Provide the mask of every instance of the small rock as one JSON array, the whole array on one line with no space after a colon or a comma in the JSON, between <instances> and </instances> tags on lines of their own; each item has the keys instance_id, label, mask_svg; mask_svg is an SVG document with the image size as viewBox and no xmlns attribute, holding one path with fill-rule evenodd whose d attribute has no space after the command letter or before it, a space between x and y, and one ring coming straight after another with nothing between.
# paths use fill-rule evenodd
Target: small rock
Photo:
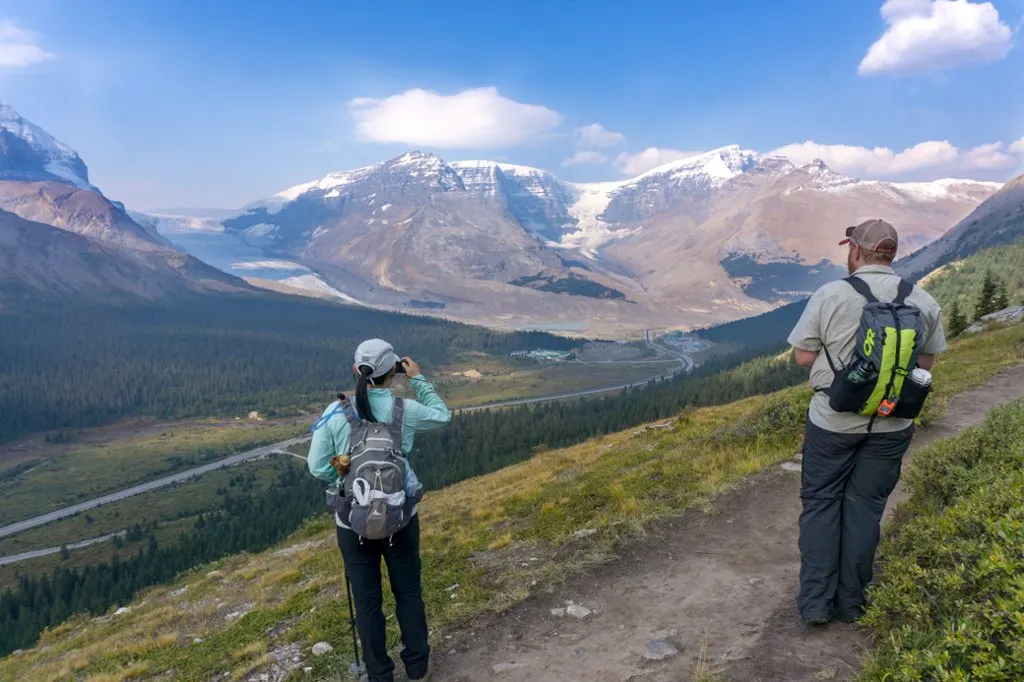
<instances>
[{"instance_id":1,"label":"small rock","mask_svg":"<svg viewBox=\"0 0 1024 682\"><path fill-rule=\"evenodd\" d=\"M552 616L557 617L564 617L566 614L566 608L553 608L550 612Z\"/></svg>"},{"instance_id":2,"label":"small rock","mask_svg":"<svg viewBox=\"0 0 1024 682\"><path fill-rule=\"evenodd\" d=\"M567 614L580 619L584 619L593 614L591 610L581 605L573 604L566 608Z\"/></svg>"},{"instance_id":3,"label":"small rock","mask_svg":"<svg viewBox=\"0 0 1024 682\"><path fill-rule=\"evenodd\" d=\"M313 671L313 667L309 666L305 667L303 667L303 672L307 674L311 673Z\"/></svg>"},{"instance_id":4,"label":"small rock","mask_svg":"<svg viewBox=\"0 0 1024 682\"><path fill-rule=\"evenodd\" d=\"M203 641L203 639L202 638L197 636L193 639L193 643L197 644L201 644Z\"/></svg>"},{"instance_id":5,"label":"small rock","mask_svg":"<svg viewBox=\"0 0 1024 682\"><path fill-rule=\"evenodd\" d=\"M787 462L782 463L781 468L787 471L800 472L802 469L802 465L799 463L791 462L787 461Z\"/></svg>"},{"instance_id":6,"label":"small rock","mask_svg":"<svg viewBox=\"0 0 1024 682\"><path fill-rule=\"evenodd\" d=\"M651 640L646 646L642 654L644 659L654 661L661 661L679 654L679 650L670 643L664 640Z\"/></svg>"},{"instance_id":7,"label":"small rock","mask_svg":"<svg viewBox=\"0 0 1024 682\"><path fill-rule=\"evenodd\" d=\"M493 665L492 668L493 673L498 674L514 670L520 668L524 667L524 664L518 663L499 663Z\"/></svg>"},{"instance_id":8,"label":"small rock","mask_svg":"<svg viewBox=\"0 0 1024 682\"><path fill-rule=\"evenodd\" d=\"M593 528L587 528L576 531L573 535L577 538L582 539L593 535L597 533L597 530Z\"/></svg>"},{"instance_id":9,"label":"small rock","mask_svg":"<svg viewBox=\"0 0 1024 682\"><path fill-rule=\"evenodd\" d=\"M751 578L747 581L752 585L756 585L760 584L764 582L764 580L760 578Z\"/></svg>"},{"instance_id":10,"label":"small rock","mask_svg":"<svg viewBox=\"0 0 1024 682\"><path fill-rule=\"evenodd\" d=\"M330 644L322 641L317 643L312 647L312 651L313 655L318 656L322 656L334 650Z\"/></svg>"},{"instance_id":11,"label":"small rock","mask_svg":"<svg viewBox=\"0 0 1024 682\"><path fill-rule=\"evenodd\" d=\"M128 607L120 607L115 611L113 615L118 616L130 613L131 609Z\"/></svg>"}]
</instances>

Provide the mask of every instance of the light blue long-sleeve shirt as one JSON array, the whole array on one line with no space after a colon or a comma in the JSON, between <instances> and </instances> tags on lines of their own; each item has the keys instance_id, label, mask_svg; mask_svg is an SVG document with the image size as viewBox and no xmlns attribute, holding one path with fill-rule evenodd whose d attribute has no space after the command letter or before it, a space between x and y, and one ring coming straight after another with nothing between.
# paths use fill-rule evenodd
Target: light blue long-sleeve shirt
<instances>
[{"instance_id":1,"label":"light blue long-sleeve shirt","mask_svg":"<svg viewBox=\"0 0 1024 682\"><path fill-rule=\"evenodd\" d=\"M330 463L332 456L348 454L349 448L349 436L351 428L344 414L340 411L335 411L339 404L336 400L322 414L328 419L314 430L307 459L307 466L312 475L332 483L338 481L340 477ZM417 395L417 400L405 400L402 433L402 449L407 457L411 453L416 433L435 429L450 422L451 413L432 385L421 374L409 379ZM385 388L369 388L367 394L374 417L381 423L390 423L395 398L390 390ZM410 491L418 486L418 480L410 464L406 481L406 490Z\"/></svg>"}]
</instances>

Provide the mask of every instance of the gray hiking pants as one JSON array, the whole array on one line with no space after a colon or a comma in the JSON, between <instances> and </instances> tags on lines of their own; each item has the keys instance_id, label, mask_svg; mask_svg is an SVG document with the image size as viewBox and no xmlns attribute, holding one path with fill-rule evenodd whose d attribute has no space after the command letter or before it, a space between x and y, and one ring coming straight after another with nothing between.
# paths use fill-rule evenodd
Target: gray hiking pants
<instances>
[{"instance_id":1,"label":"gray hiking pants","mask_svg":"<svg viewBox=\"0 0 1024 682\"><path fill-rule=\"evenodd\" d=\"M910 444L914 427L896 433L844 434L830 432L807 422L803 449L801 496L803 508L800 520L799 546L801 554L800 589L797 605L804 620L827 619L833 614L845 621L851 621L862 615L865 603L864 590L872 578L874 558L880 535L880 524L887 499L899 480L902 459Z\"/></svg>"}]
</instances>

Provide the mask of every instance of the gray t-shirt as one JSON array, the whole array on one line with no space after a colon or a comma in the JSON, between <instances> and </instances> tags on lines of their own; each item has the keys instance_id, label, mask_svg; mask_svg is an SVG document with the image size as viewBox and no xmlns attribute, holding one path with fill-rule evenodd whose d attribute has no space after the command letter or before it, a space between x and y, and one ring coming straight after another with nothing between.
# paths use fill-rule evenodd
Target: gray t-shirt
<instances>
[{"instance_id":1,"label":"gray t-shirt","mask_svg":"<svg viewBox=\"0 0 1024 682\"><path fill-rule=\"evenodd\" d=\"M820 353L811 368L810 382L815 390L831 387L834 376L823 349L824 344L838 368L844 366L851 361L865 299L845 281L837 280L821 287L810 299L800 319L788 338L790 345L798 349ZM811 402L809 414L810 421L819 428L838 433L867 433L870 418L850 412L836 412L830 408L828 395L817 391ZM925 336L919 352L924 354L936 354L946 350L946 341L941 322L941 310L934 298L920 287L915 287L907 299L907 303L921 310L925 326ZM866 282L878 300L889 301L895 299L900 278L890 266L869 265L858 269L855 274ZM912 420L889 418L877 418L871 432L891 432L903 430L912 424Z\"/></svg>"}]
</instances>

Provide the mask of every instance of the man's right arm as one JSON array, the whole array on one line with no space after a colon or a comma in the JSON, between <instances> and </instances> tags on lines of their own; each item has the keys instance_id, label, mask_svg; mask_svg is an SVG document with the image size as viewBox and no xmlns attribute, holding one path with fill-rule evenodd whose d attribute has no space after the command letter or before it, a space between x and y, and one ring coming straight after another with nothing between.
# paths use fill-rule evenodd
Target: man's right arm
<instances>
[{"instance_id":1,"label":"man's right arm","mask_svg":"<svg viewBox=\"0 0 1024 682\"><path fill-rule=\"evenodd\" d=\"M823 298L822 289L819 289L808 301L800 318L788 338L788 343L793 347L796 360L799 365L809 368L813 365L823 348L821 319Z\"/></svg>"}]
</instances>

